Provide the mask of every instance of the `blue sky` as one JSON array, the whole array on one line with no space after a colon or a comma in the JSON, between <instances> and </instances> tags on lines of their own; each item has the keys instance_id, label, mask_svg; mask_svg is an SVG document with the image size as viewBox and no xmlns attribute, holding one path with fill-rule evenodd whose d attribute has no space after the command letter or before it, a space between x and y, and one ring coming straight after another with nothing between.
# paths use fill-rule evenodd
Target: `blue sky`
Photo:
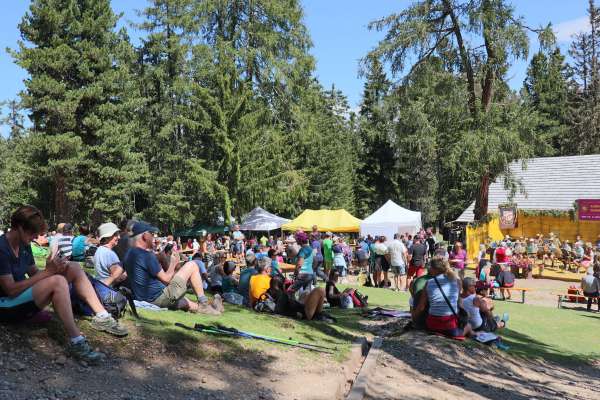
<instances>
[{"instance_id":1,"label":"blue sky","mask_svg":"<svg viewBox=\"0 0 600 400\"><path fill-rule=\"evenodd\" d=\"M316 74L323 85L328 88L333 84L347 96L351 107L356 107L360 101L363 82L358 76L358 62L370 49L374 47L383 34L367 30L367 26L370 21L400 10L412 2L407 0L302 0L305 12L305 22L309 29L314 46L311 51L317 62ZM586 28L587 24L586 17L587 0L512 0L518 15L524 16L527 24L534 27L552 22L562 49L566 52L571 35ZM12 58L4 51L6 47L15 48L19 37L18 24L28 7L30 1L22 0L15 0L4 3L0 19L0 75L2 79L0 87L0 100L15 98L22 88L26 73L12 62ZM138 19L134 10L144 8L146 0L112 0L115 11L124 13L124 22ZM510 70L510 84L515 89L520 89L528 63L520 62ZM536 48L536 41L532 35L530 55ZM132 31L130 36L134 37L139 34Z\"/></svg>"}]
</instances>

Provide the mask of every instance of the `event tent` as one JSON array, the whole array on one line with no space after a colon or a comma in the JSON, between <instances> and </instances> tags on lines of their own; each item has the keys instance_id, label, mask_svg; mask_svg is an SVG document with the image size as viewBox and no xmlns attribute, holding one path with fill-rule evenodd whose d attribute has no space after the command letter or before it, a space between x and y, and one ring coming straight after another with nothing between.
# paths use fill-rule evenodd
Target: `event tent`
<instances>
[{"instance_id":1,"label":"event tent","mask_svg":"<svg viewBox=\"0 0 600 400\"><path fill-rule=\"evenodd\" d=\"M260 207L256 207L242 218L242 223L240 226L240 230L247 231L269 231L279 229L284 224L291 221L289 219L283 218L273 214L265 210Z\"/></svg>"},{"instance_id":2,"label":"event tent","mask_svg":"<svg viewBox=\"0 0 600 400\"><path fill-rule=\"evenodd\" d=\"M353 216L344 209L330 210L325 209L319 210L313 210L307 209L301 213L298 217L286 224L282 225L282 229L288 231L303 230L310 231L315 224L321 232L332 231L330 232L345 233L358 232L361 220Z\"/></svg>"},{"instance_id":3,"label":"event tent","mask_svg":"<svg viewBox=\"0 0 600 400\"><path fill-rule=\"evenodd\" d=\"M389 199L387 202L371 215L362 221L360 225L360 230L361 236L371 235L376 236L385 235L388 240L392 240L395 233L408 233L413 235L421 229L421 213L403 208Z\"/></svg>"}]
</instances>

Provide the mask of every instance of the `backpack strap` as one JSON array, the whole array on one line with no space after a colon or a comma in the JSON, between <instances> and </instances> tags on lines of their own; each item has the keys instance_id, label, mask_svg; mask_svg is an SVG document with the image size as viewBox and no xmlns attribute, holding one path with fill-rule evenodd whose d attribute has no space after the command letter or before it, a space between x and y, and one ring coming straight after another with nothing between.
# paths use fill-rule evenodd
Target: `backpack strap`
<instances>
[{"instance_id":1,"label":"backpack strap","mask_svg":"<svg viewBox=\"0 0 600 400\"><path fill-rule=\"evenodd\" d=\"M453 314L457 319L459 318L457 314L446 295L437 279L437 277L433 277L434 280L439 289L447 304L451 310Z\"/></svg>"}]
</instances>

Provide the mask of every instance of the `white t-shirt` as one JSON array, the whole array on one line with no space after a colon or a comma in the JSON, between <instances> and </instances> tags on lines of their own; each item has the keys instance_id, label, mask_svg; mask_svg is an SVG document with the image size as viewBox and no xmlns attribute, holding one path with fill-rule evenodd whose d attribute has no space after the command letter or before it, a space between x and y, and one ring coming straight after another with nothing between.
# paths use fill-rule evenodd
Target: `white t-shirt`
<instances>
[{"instance_id":1,"label":"white t-shirt","mask_svg":"<svg viewBox=\"0 0 600 400\"><path fill-rule=\"evenodd\" d=\"M388 253L388 249L386 245L384 243L377 242L374 246L374 252L378 255L384 255Z\"/></svg>"},{"instance_id":2,"label":"white t-shirt","mask_svg":"<svg viewBox=\"0 0 600 400\"><path fill-rule=\"evenodd\" d=\"M388 245L388 250L390 255L391 261L391 266L405 266L404 256L406 249L404 245L401 241L395 239L390 243Z\"/></svg>"}]
</instances>

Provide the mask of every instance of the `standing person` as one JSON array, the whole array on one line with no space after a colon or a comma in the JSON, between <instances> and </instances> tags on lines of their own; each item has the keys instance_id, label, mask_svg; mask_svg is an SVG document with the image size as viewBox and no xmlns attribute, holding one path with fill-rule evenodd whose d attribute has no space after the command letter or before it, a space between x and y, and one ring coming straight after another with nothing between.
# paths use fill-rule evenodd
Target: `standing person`
<instances>
[{"instance_id":1,"label":"standing person","mask_svg":"<svg viewBox=\"0 0 600 400\"><path fill-rule=\"evenodd\" d=\"M364 237L360 237L358 245L356 249L356 256L359 263L360 270L366 270L368 273L369 248L369 244Z\"/></svg>"},{"instance_id":2,"label":"standing person","mask_svg":"<svg viewBox=\"0 0 600 400\"><path fill-rule=\"evenodd\" d=\"M425 274L425 268L427 253L427 249L418 236L415 236L413 240L412 246L408 248L409 256L409 267L407 277L407 286L410 286L411 281L414 277L418 277Z\"/></svg>"},{"instance_id":3,"label":"standing person","mask_svg":"<svg viewBox=\"0 0 600 400\"><path fill-rule=\"evenodd\" d=\"M216 251L216 246L211 233L208 233L202 242L201 250L202 256L203 254L203 259L206 264L207 269L210 270L212 268Z\"/></svg>"},{"instance_id":4,"label":"standing person","mask_svg":"<svg viewBox=\"0 0 600 400\"><path fill-rule=\"evenodd\" d=\"M124 264L130 281L132 292L137 300L149 302L159 307L184 310L196 313L202 313L212 315L220 315L222 311L222 303L215 300L211 306L204 293L203 284L198 265L192 261L186 262L176 273L175 270L179 263L179 254L173 251L171 257L171 263L168 270L164 271L152 249L154 237L152 233L159 230L143 221L137 221L132 227L132 246L125 257ZM188 283L190 283L198 301L194 302L185 297Z\"/></svg>"},{"instance_id":5,"label":"standing person","mask_svg":"<svg viewBox=\"0 0 600 400\"><path fill-rule=\"evenodd\" d=\"M321 235L318 229L318 226L316 225L314 225L312 226L311 237L315 237L318 241L319 240L321 239Z\"/></svg>"},{"instance_id":6,"label":"standing person","mask_svg":"<svg viewBox=\"0 0 600 400\"><path fill-rule=\"evenodd\" d=\"M394 238L388 246L388 249L390 257L391 270L394 275L394 280L395 290L399 291L401 287L406 291L407 290L406 281L406 270L408 253L406 248L399 238L400 234L394 234Z\"/></svg>"},{"instance_id":7,"label":"standing person","mask_svg":"<svg viewBox=\"0 0 600 400\"><path fill-rule=\"evenodd\" d=\"M428 228L426 234L426 242L428 249L428 254L430 258L434 256L434 254L436 246L436 240L431 228Z\"/></svg>"},{"instance_id":8,"label":"standing person","mask_svg":"<svg viewBox=\"0 0 600 400\"><path fill-rule=\"evenodd\" d=\"M94 255L94 267L97 279L110 286L124 282L127 276L117 255L113 250L120 238L120 232L117 226L112 223L103 223L98 229L98 236L100 241L100 245Z\"/></svg>"},{"instance_id":9,"label":"standing person","mask_svg":"<svg viewBox=\"0 0 600 400\"><path fill-rule=\"evenodd\" d=\"M343 252L343 238L339 237L335 239L335 244L333 245L334 261L333 259L334 266L334 270L336 270L339 276L341 276L343 280L346 276L347 266L346 260Z\"/></svg>"},{"instance_id":10,"label":"standing person","mask_svg":"<svg viewBox=\"0 0 600 400\"><path fill-rule=\"evenodd\" d=\"M594 276L594 268L590 266L587 270L586 275L582 278L581 283L581 287L585 296L590 296L587 300L587 311L591 311L592 301L593 301L592 297L596 297L600 296L600 280ZM600 301L598 304L598 310L600 313Z\"/></svg>"},{"instance_id":11,"label":"standing person","mask_svg":"<svg viewBox=\"0 0 600 400\"><path fill-rule=\"evenodd\" d=\"M323 256L321 248L320 235L317 231L317 235L311 233L310 240L311 247L313 250L313 266L314 276L313 285L317 285L317 277L321 278L326 282L328 278L326 274L323 271Z\"/></svg>"},{"instance_id":12,"label":"standing person","mask_svg":"<svg viewBox=\"0 0 600 400\"><path fill-rule=\"evenodd\" d=\"M465 278L465 265L467 257L467 254L463 247L462 242L456 241L453 249L449 256L449 260L450 264L454 270L458 275L461 281Z\"/></svg>"},{"instance_id":13,"label":"standing person","mask_svg":"<svg viewBox=\"0 0 600 400\"><path fill-rule=\"evenodd\" d=\"M295 236L296 241L301 247L297 255L296 262L296 268L295 270L296 278L291 289L296 290L301 287L306 288L313 282L313 251L308 242L308 236L302 231L298 231Z\"/></svg>"},{"instance_id":14,"label":"standing person","mask_svg":"<svg viewBox=\"0 0 600 400\"><path fill-rule=\"evenodd\" d=\"M384 272L386 277L387 277L389 269L389 263L387 259L388 252L388 248L385 244L385 236L379 236L376 241L373 247L373 250L375 254L375 265L373 275L374 287L385 287L387 279L383 280L381 276L382 271Z\"/></svg>"},{"instance_id":15,"label":"standing person","mask_svg":"<svg viewBox=\"0 0 600 400\"><path fill-rule=\"evenodd\" d=\"M75 323L73 315L69 285L74 289L75 295L87 303L95 314L91 321L91 327L96 330L107 332L116 336L125 336L129 333L102 306L90 281L78 263L67 262L65 258L57 255L47 258L45 270L37 270L30 245L33 238L45 231L47 226L42 213L34 206L22 206L11 215L11 230L0 238L0 321L22 321L33 317L51 303L54 310L61 320L66 331L70 338L67 351L71 356L89 363L97 363L105 358L104 354L94 351Z\"/></svg>"},{"instance_id":16,"label":"standing person","mask_svg":"<svg viewBox=\"0 0 600 400\"><path fill-rule=\"evenodd\" d=\"M333 266L333 242L332 238L333 234L329 231L325 233L325 238L322 243L323 249L323 258L325 272L327 275L332 268Z\"/></svg>"},{"instance_id":17,"label":"standing person","mask_svg":"<svg viewBox=\"0 0 600 400\"><path fill-rule=\"evenodd\" d=\"M236 259L240 259L244 256L243 242L245 238L244 234L239 230L239 225L235 224L233 228L232 235L232 253Z\"/></svg>"}]
</instances>

